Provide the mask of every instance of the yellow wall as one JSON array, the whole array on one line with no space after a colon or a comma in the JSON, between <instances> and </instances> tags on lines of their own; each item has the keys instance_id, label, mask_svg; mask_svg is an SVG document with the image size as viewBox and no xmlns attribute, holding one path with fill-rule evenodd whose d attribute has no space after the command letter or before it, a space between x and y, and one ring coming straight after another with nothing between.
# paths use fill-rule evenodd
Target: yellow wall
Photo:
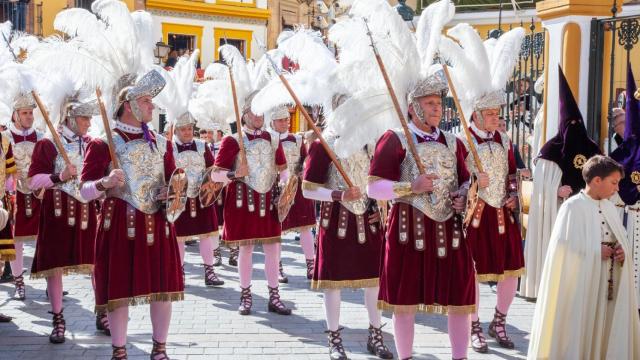
<instances>
[{"instance_id":1,"label":"yellow wall","mask_svg":"<svg viewBox=\"0 0 640 360\"><path fill-rule=\"evenodd\" d=\"M48 36L54 33L53 24L56 15L61 11L67 7L69 3L73 4L73 0L70 1L66 0L34 0L36 5L42 4L42 20L43 36ZM130 10L134 10L134 0L122 0L126 3ZM37 29L37 15L34 10L34 24L36 24Z\"/></svg>"},{"instance_id":2,"label":"yellow wall","mask_svg":"<svg viewBox=\"0 0 640 360\"><path fill-rule=\"evenodd\" d=\"M563 42L563 49L562 68L574 96L577 100L579 96L580 67L574 64L580 64L580 55L581 33L580 27L575 23L568 23L564 29Z\"/></svg>"},{"instance_id":3,"label":"yellow wall","mask_svg":"<svg viewBox=\"0 0 640 360\"><path fill-rule=\"evenodd\" d=\"M219 54L218 49L221 42L224 43L224 39L244 40L246 49L246 54L243 54L247 60L251 58L251 48L253 37L253 32L249 30L228 29L216 27L214 28L215 60L219 60Z\"/></svg>"},{"instance_id":4,"label":"yellow wall","mask_svg":"<svg viewBox=\"0 0 640 360\"><path fill-rule=\"evenodd\" d=\"M169 44L168 34L183 35L190 35L195 36L197 49L202 49L203 27L201 26L196 26L179 24L167 23L162 22L162 31L163 41L165 44Z\"/></svg>"}]
</instances>

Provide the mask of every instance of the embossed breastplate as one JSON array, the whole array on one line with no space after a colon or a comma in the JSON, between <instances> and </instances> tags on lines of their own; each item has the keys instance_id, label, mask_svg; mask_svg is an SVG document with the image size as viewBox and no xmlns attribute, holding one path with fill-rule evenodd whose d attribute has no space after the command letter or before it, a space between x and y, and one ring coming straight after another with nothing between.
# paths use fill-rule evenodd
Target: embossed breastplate
<instances>
[{"instance_id":1,"label":"embossed breastplate","mask_svg":"<svg viewBox=\"0 0 640 360\"><path fill-rule=\"evenodd\" d=\"M6 191L5 189L6 177L6 154L8 150L9 144L9 140L5 138L5 136L3 133L1 142L0 165L0 199L3 199Z\"/></svg>"},{"instance_id":2,"label":"embossed breastplate","mask_svg":"<svg viewBox=\"0 0 640 360\"><path fill-rule=\"evenodd\" d=\"M371 156L368 151L363 149L344 159L339 159L340 163L355 186L359 188L364 197L354 201L341 201L341 204L352 213L356 215L362 215L367 211L368 199L365 194L367 185ZM343 178L332 162L329 168L329 175L325 187L334 190L346 190L347 186ZM327 137L326 141L332 149L335 142L335 137Z\"/></svg>"},{"instance_id":3,"label":"embossed breastplate","mask_svg":"<svg viewBox=\"0 0 640 360\"><path fill-rule=\"evenodd\" d=\"M86 146L83 141L83 152L79 154L79 144L76 142L65 142L64 138L62 138L64 148L70 161L76 168L79 175L82 171L83 165L83 156ZM64 192L78 201L84 203L89 203L80 195L80 186L79 177L74 177L74 178L56 185L55 188ZM62 156L58 153L55 159L54 173L59 174L61 173L66 165Z\"/></svg>"},{"instance_id":4,"label":"embossed breastplate","mask_svg":"<svg viewBox=\"0 0 640 360\"><path fill-rule=\"evenodd\" d=\"M188 181L187 196L190 198L194 198L198 196L199 191L203 178L206 167L205 159L204 158L205 146L204 142L195 139L197 151L190 150L179 152L177 151L177 147L174 143L174 157L177 168L182 168L187 175Z\"/></svg>"},{"instance_id":5,"label":"embossed breastplate","mask_svg":"<svg viewBox=\"0 0 640 360\"><path fill-rule=\"evenodd\" d=\"M476 147L484 172L489 176L489 186L478 190L478 196L487 204L495 208L502 208L506 195L506 183L508 175L508 159L507 150L508 142L501 144L492 141L479 144L476 142ZM474 173L478 173L473 159L473 155L469 153L466 160L467 167ZM501 134L503 138L507 135Z\"/></svg>"},{"instance_id":6,"label":"embossed breastplate","mask_svg":"<svg viewBox=\"0 0 640 360\"><path fill-rule=\"evenodd\" d=\"M115 151L125 176L125 185L117 189L113 189L109 191L109 196L120 198L142 212L148 214L152 214L158 211L161 203L155 200L156 194L161 187L165 184L164 175L164 164L163 157L166 151L166 140L158 135L156 135L156 142L159 148L152 151L147 142L143 139L137 139L126 142L118 133L114 133L114 139Z\"/></svg>"},{"instance_id":7,"label":"embossed breastplate","mask_svg":"<svg viewBox=\"0 0 640 360\"><path fill-rule=\"evenodd\" d=\"M2 134L6 135L12 144L13 149L13 154L17 170L20 174L20 176L16 182L16 189L23 194L30 194L33 192L29 189L27 180L28 176L28 171L31 164L33 151L36 143L29 141L24 141L16 143L10 130L8 130ZM42 138L41 134L37 132L37 138L38 140Z\"/></svg>"},{"instance_id":8,"label":"embossed breastplate","mask_svg":"<svg viewBox=\"0 0 640 360\"><path fill-rule=\"evenodd\" d=\"M303 144L299 140L298 136L295 136L296 140L295 142L289 141L284 141L281 143L284 151L287 163L287 168L290 175L296 175L295 169L300 159L300 146Z\"/></svg>"},{"instance_id":9,"label":"embossed breastplate","mask_svg":"<svg viewBox=\"0 0 640 360\"><path fill-rule=\"evenodd\" d=\"M255 191L262 194L270 192L276 180L277 172L275 161L275 152L277 148L279 140L276 139L274 145L273 137L271 142L263 138L257 138L249 141L245 135L244 142L249 170L249 175L239 180ZM238 155L235 165L236 169L240 162L240 158Z\"/></svg>"},{"instance_id":10,"label":"embossed breastplate","mask_svg":"<svg viewBox=\"0 0 640 360\"><path fill-rule=\"evenodd\" d=\"M430 218L438 222L443 222L450 218L453 214L452 202L450 194L458 189L458 178L455 153L456 149L456 139L452 134L444 133L447 142L447 146L437 141L417 143L416 148L428 174L437 174L439 178L433 181L434 185L433 195L436 201L430 201L431 196L425 193L406 196L397 199L394 201L409 204ZM419 173L417 165L411 153L407 150L406 155L401 165L400 182L412 182L418 177ZM402 131L395 131L404 149L408 149L407 139Z\"/></svg>"}]
</instances>

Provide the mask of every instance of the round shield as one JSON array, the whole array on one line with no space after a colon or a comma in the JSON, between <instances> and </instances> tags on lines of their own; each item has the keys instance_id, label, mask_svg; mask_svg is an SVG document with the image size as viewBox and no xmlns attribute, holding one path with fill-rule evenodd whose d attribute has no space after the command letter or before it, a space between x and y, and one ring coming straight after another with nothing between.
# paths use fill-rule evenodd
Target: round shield
<instances>
[{"instance_id":1,"label":"round shield","mask_svg":"<svg viewBox=\"0 0 640 360\"><path fill-rule=\"evenodd\" d=\"M186 209L188 180L187 175L183 169L177 168L173 173L168 183L166 206L166 214L167 220L171 223L175 222L181 214Z\"/></svg>"},{"instance_id":2,"label":"round shield","mask_svg":"<svg viewBox=\"0 0 640 360\"><path fill-rule=\"evenodd\" d=\"M467 194L467 202L466 213L464 219L464 228L466 229L472 221L475 209L477 205L479 199L478 192L478 182L473 178Z\"/></svg>"},{"instance_id":3,"label":"round shield","mask_svg":"<svg viewBox=\"0 0 640 360\"><path fill-rule=\"evenodd\" d=\"M280 222L284 221L290 210L294 202L296 194L298 187L298 176L291 175L287 181L283 188L277 204L278 217Z\"/></svg>"},{"instance_id":4,"label":"round shield","mask_svg":"<svg viewBox=\"0 0 640 360\"><path fill-rule=\"evenodd\" d=\"M211 180L212 167L206 171L201 184L199 191L199 197L200 203L202 207L206 207L210 206L221 196L224 184L220 182L215 182Z\"/></svg>"}]
</instances>

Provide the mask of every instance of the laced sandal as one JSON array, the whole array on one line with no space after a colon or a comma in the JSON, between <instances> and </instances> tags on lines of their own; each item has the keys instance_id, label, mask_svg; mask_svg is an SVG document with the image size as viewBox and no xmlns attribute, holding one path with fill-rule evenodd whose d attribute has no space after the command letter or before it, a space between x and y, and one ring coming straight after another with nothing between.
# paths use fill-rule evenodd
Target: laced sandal
<instances>
[{"instance_id":1,"label":"laced sandal","mask_svg":"<svg viewBox=\"0 0 640 360\"><path fill-rule=\"evenodd\" d=\"M280 315L291 315L292 311L291 309L287 308L285 304L281 301L278 287L272 288L268 286L269 292L268 312L274 312Z\"/></svg>"},{"instance_id":2,"label":"laced sandal","mask_svg":"<svg viewBox=\"0 0 640 360\"><path fill-rule=\"evenodd\" d=\"M14 277L14 283L15 287L14 298L18 300L23 301L26 299L26 292L25 288L24 277L23 278L24 271L21 275Z\"/></svg>"},{"instance_id":3,"label":"laced sandal","mask_svg":"<svg viewBox=\"0 0 640 360\"><path fill-rule=\"evenodd\" d=\"M495 309L494 318L489 326L488 333L491 337L495 338L499 345L504 348L509 349L513 349L514 345L513 341L507 336L506 329L506 314L501 313L496 307Z\"/></svg>"},{"instance_id":4,"label":"laced sandal","mask_svg":"<svg viewBox=\"0 0 640 360\"><path fill-rule=\"evenodd\" d=\"M230 253L228 263L231 266L238 266L239 247L234 247L236 248L230 248Z\"/></svg>"},{"instance_id":5,"label":"laced sandal","mask_svg":"<svg viewBox=\"0 0 640 360\"><path fill-rule=\"evenodd\" d=\"M488 346L485 339L481 325L479 320L477 321L471 321L471 342L472 348L475 352L482 353L488 353Z\"/></svg>"},{"instance_id":6,"label":"laced sandal","mask_svg":"<svg viewBox=\"0 0 640 360\"><path fill-rule=\"evenodd\" d=\"M214 257L214 261L213 266L218 267L222 265L222 255L220 247L217 247L213 252Z\"/></svg>"},{"instance_id":7,"label":"laced sandal","mask_svg":"<svg viewBox=\"0 0 640 360\"><path fill-rule=\"evenodd\" d=\"M314 259L309 259L311 260L306 260L307 272L307 279L310 280L313 278L314 266Z\"/></svg>"},{"instance_id":8,"label":"laced sandal","mask_svg":"<svg viewBox=\"0 0 640 360\"><path fill-rule=\"evenodd\" d=\"M150 360L170 360L166 352L166 343L161 343L155 340L153 340L153 347L152 351L150 355ZM161 357L157 357L155 356L161 355Z\"/></svg>"},{"instance_id":9,"label":"laced sandal","mask_svg":"<svg viewBox=\"0 0 640 360\"><path fill-rule=\"evenodd\" d=\"M344 328L340 327L335 331L328 330L324 332L328 334L329 354L331 360L348 360L348 357L346 355L340 334L340 333Z\"/></svg>"},{"instance_id":10,"label":"laced sandal","mask_svg":"<svg viewBox=\"0 0 640 360\"><path fill-rule=\"evenodd\" d=\"M216 286L220 286L224 284L225 283L224 281L219 279L217 275L215 274L214 267L213 265L209 265L203 264L203 265L205 269L205 285L209 287Z\"/></svg>"},{"instance_id":11,"label":"laced sandal","mask_svg":"<svg viewBox=\"0 0 640 360\"><path fill-rule=\"evenodd\" d=\"M239 314L242 315L247 315L251 314L252 301L251 286L251 285L246 288L241 288L241 294L240 305L238 309Z\"/></svg>"},{"instance_id":12,"label":"laced sandal","mask_svg":"<svg viewBox=\"0 0 640 360\"><path fill-rule=\"evenodd\" d=\"M126 347L125 345L121 346L116 346L112 345L112 355L111 360L127 360L128 358L127 354Z\"/></svg>"},{"instance_id":13,"label":"laced sandal","mask_svg":"<svg viewBox=\"0 0 640 360\"><path fill-rule=\"evenodd\" d=\"M5 323L10 322L14 319L12 317L2 314L0 314L0 323Z\"/></svg>"},{"instance_id":14,"label":"laced sandal","mask_svg":"<svg viewBox=\"0 0 640 360\"><path fill-rule=\"evenodd\" d=\"M107 336L111 336L110 329L108 318L106 312L102 312L98 314L96 314L96 329L100 331L103 331Z\"/></svg>"},{"instance_id":15,"label":"laced sandal","mask_svg":"<svg viewBox=\"0 0 640 360\"><path fill-rule=\"evenodd\" d=\"M63 312L62 310L58 313L48 312L53 315L52 323L53 325L53 329L49 337L49 341L54 344L61 344L65 342L66 323L64 319Z\"/></svg>"},{"instance_id":16,"label":"laced sandal","mask_svg":"<svg viewBox=\"0 0 640 360\"><path fill-rule=\"evenodd\" d=\"M381 359L393 359L394 357L392 352L384 345L383 338L383 334L381 330L384 324L377 328L370 324L369 329L369 334L367 344L367 349L371 354L376 356Z\"/></svg>"},{"instance_id":17,"label":"laced sandal","mask_svg":"<svg viewBox=\"0 0 640 360\"><path fill-rule=\"evenodd\" d=\"M282 261L280 261L279 264L279 269L278 282L281 283L288 283L289 279L288 278L284 272L282 264Z\"/></svg>"}]
</instances>

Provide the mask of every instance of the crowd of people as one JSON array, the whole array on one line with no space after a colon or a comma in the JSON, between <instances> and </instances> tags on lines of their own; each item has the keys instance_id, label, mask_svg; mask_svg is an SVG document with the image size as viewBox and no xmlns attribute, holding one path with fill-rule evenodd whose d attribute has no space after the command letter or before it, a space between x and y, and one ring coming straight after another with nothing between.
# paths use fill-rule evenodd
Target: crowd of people
<instances>
[{"instance_id":1,"label":"crowd of people","mask_svg":"<svg viewBox=\"0 0 640 360\"><path fill-rule=\"evenodd\" d=\"M485 333L504 349L516 347L506 330L509 311L516 294L537 300L528 354L530 359L640 359L639 272L640 99L630 69L626 101L623 125L615 150L607 158L587 134L585 123L561 68L559 72L560 102L558 134L537 150L526 233L517 215L522 202L517 173L526 166L506 132L503 112L509 111L505 89L525 33L521 27L484 42L471 26L461 22L442 33L456 11L452 1L440 0L424 10L414 35L385 0L358 0L351 6L351 16L332 27L328 38L338 50L338 60L319 33L302 28L280 34L277 47L250 64L233 45L220 46L221 61L207 66L203 82L194 82L199 50L176 60L169 70L153 65L150 13L129 10L120 0L95 0L91 11L67 8L56 17L55 27L66 36L41 40L11 32L11 23L0 24L6 42L0 45L0 112L9 127L0 134L0 261L11 261L16 299L25 300L24 242L36 242L30 277L46 279L52 318L51 344L65 343L66 324L62 304L64 275L91 275L95 296L96 328L111 336L112 359L125 359L130 305L150 304L152 360L169 359L166 350L173 302L184 299L185 242L198 242L205 287L224 285L214 269L221 264L221 245L231 248L229 263L237 266L239 287L238 315L252 315L254 290L268 293L268 312L288 317L294 310L282 301L279 284L288 282L280 257L283 233L298 234L311 289L323 292L329 359L348 359L341 338L341 289L362 289L369 322L366 350L380 359L412 359L416 312L447 315L452 359L467 359L469 347L480 354L490 351ZM496 285L493 318L485 329L478 315L480 283ZM444 97L454 97L463 129L457 135L440 129ZM252 289L253 255L258 245L263 252L267 289ZM382 310L392 313L396 355L386 345L381 320ZM151 127L154 107L165 109L168 123L165 135ZM297 110L313 130L305 134L291 133L291 118Z\"/></svg>"}]
</instances>

